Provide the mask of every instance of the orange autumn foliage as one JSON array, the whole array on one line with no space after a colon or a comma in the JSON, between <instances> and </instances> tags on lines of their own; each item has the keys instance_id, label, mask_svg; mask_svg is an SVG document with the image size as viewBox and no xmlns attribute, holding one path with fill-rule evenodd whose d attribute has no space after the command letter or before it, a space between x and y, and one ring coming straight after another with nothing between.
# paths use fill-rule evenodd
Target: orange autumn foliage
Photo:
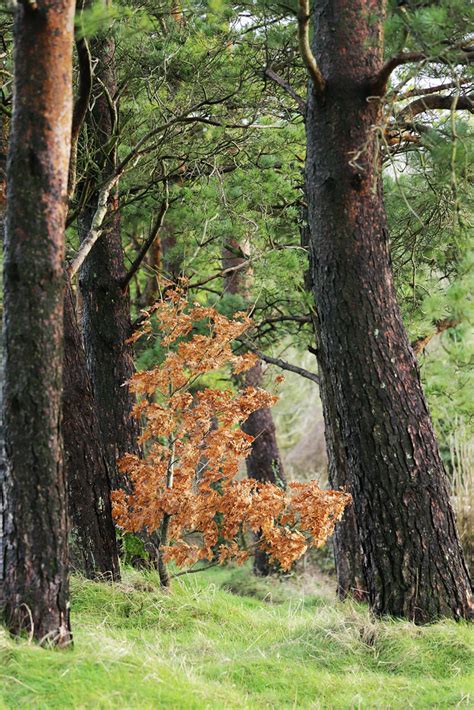
<instances>
[{"instance_id":1,"label":"orange autumn foliage","mask_svg":"<svg viewBox=\"0 0 474 710\"><path fill-rule=\"evenodd\" d=\"M140 443L143 448L143 455L127 454L119 461L120 471L129 478L131 492L120 490L113 492L113 512L117 524L126 532L157 531L161 540L160 551L166 561L173 560L180 566L190 565L200 560L218 559L221 563L231 558L242 563L250 553L245 547L245 531L260 532L257 543L286 571L312 545L321 546L327 539L351 498L346 492L320 490L316 482L290 484L287 492L271 483L260 483L252 479L238 480L239 465L250 452L252 438L239 427L253 411L273 405L277 398L262 389L249 387L240 392L210 388L197 389L201 375L230 366L236 375L255 365L256 358L253 354L234 355L232 342L252 325L246 313L238 313L231 320L212 308L188 303L182 290L177 287L151 309L142 329L134 339L152 333L152 314L158 324L161 342L168 350L163 362L151 370L135 373L129 384L139 398L132 414L144 423ZM205 334L196 331L196 323L200 325Z\"/></svg>"}]
</instances>

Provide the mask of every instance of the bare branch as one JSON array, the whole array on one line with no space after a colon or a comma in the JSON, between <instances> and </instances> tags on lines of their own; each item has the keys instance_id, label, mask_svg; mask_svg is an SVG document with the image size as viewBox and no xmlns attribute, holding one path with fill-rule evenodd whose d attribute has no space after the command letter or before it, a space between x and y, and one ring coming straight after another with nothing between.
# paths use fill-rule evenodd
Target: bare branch
<instances>
[{"instance_id":1,"label":"bare branch","mask_svg":"<svg viewBox=\"0 0 474 710\"><path fill-rule=\"evenodd\" d=\"M220 564L220 562L213 562L205 566L196 568L192 568L182 571L176 573L171 575L171 579L172 579L188 574L196 573L204 571L216 566Z\"/></svg>"},{"instance_id":2,"label":"bare branch","mask_svg":"<svg viewBox=\"0 0 474 710\"><path fill-rule=\"evenodd\" d=\"M300 53L304 63L312 79L317 94L324 91L326 83L321 73L311 49L309 38L309 31L310 13L309 0L299 0L299 4L297 16L298 22L298 36Z\"/></svg>"},{"instance_id":3,"label":"bare branch","mask_svg":"<svg viewBox=\"0 0 474 710\"><path fill-rule=\"evenodd\" d=\"M459 321L448 318L447 317L446 319L438 320L434 323L436 329L427 336L416 339L411 345L415 354L418 355L423 353L430 341L436 336L451 328L453 328L459 325Z\"/></svg>"},{"instance_id":4,"label":"bare branch","mask_svg":"<svg viewBox=\"0 0 474 710\"><path fill-rule=\"evenodd\" d=\"M92 87L92 70L91 57L87 41L84 37L76 41L76 48L79 66L79 89L78 94L73 111L70 161L68 181L68 198L71 199L74 194L76 185L77 151L80 132L88 109Z\"/></svg>"},{"instance_id":5,"label":"bare branch","mask_svg":"<svg viewBox=\"0 0 474 710\"><path fill-rule=\"evenodd\" d=\"M296 316L284 315L279 316L274 316L266 318L258 322L256 327L259 328L263 327L264 325L283 322L295 322L301 325L304 324L312 323L313 318L309 315Z\"/></svg>"},{"instance_id":6,"label":"bare branch","mask_svg":"<svg viewBox=\"0 0 474 710\"><path fill-rule=\"evenodd\" d=\"M469 64L474 61L474 52L468 49L463 51L459 56L452 57L440 56L430 56L423 52L403 52L390 58L385 62L380 71L374 78L370 85L370 94L374 96L382 96L386 93L388 82L392 73L396 68L405 64L417 62L425 62L454 65Z\"/></svg>"},{"instance_id":7,"label":"bare branch","mask_svg":"<svg viewBox=\"0 0 474 710\"><path fill-rule=\"evenodd\" d=\"M463 96L446 96L438 94L431 94L417 99L410 103L399 112L396 117L396 121L400 124L409 123L418 115L427 111L434 110L467 110L472 112L474 109L474 94Z\"/></svg>"},{"instance_id":8,"label":"bare branch","mask_svg":"<svg viewBox=\"0 0 474 710\"><path fill-rule=\"evenodd\" d=\"M208 100L190 108L189 111L147 132L135 145L116 167L113 173L105 182L99 192L97 207L89 233L83 241L75 257L68 267L68 273L71 278L76 274L102 232L102 225L107 213L107 206L110 193L130 165L134 166L146 152L145 146L156 135L165 131L173 125L180 123L207 122L216 125L221 125L198 116L189 116L196 110L208 104L217 102ZM269 129L269 126L257 126L250 124L232 127L245 128L265 127Z\"/></svg>"},{"instance_id":9,"label":"bare branch","mask_svg":"<svg viewBox=\"0 0 474 710\"><path fill-rule=\"evenodd\" d=\"M404 52L390 58L385 62L377 75L376 75L371 83L370 90L371 95L376 96L383 96L386 92L389 79L394 70L399 66L409 63L421 61L425 60L427 58L424 53L416 52Z\"/></svg>"},{"instance_id":10,"label":"bare branch","mask_svg":"<svg viewBox=\"0 0 474 710\"><path fill-rule=\"evenodd\" d=\"M242 262L235 266L230 267L218 271L201 281L195 283L191 283L186 286L186 289L189 290L197 288L203 286L212 281L218 278L222 278L242 269L247 268L250 260L247 258L242 261Z\"/></svg>"},{"instance_id":11,"label":"bare branch","mask_svg":"<svg viewBox=\"0 0 474 710\"><path fill-rule=\"evenodd\" d=\"M169 192L168 183L165 181L165 197L162 203L156 220L147 239L143 245L129 270L121 283L122 290L125 290L133 277L140 267L148 251L151 247L153 243L158 236L164 221L165 216L169 206Z\"/></svg>"},{"instance_id":12,"label":"bare branch","mask_svg":"<svg viewBox=\"0 0 474 710\"><path fill-rule=\"evenodd\" d=\"M396 96L396 100L399 101L418 96L424 96L435 93L461 87L466 84L471 82L471 79L465 78L458 78L460 79L443 84L439 84L435 86L421 88L414 88Z\"/></svg>"},{"instance_id":13,"label":"bare branch","mask_svg":"<svg viewBox=\"0 0 474 710\"><path fill-rule=\"evenodd\" d=\"M240 342L249 350L258 356L262 361L276 366L283 370L290 371L314 382L319 385L320 384L320 380L319 376L303 368L291 364L279 358L275 358L265 354L256 348L246 340L240 339Z\"/></svg>"},{"instance_id":14,"label":"bare branch","mask_svg":"<svg viewBox=\"0 0 474 710\"><path fill-rule=\"evenodd\" d=\"M277 74L270 68L266 67L264 71L264 75L283 89L297 104L299 113L305 117L306 111L306 103L304 99L293 89L289 83L285 81L282 77Z\"/></svg>"},{"instance_id":15,"label":"bare branch","mask_svg":"<svg viewBox=\"0 0 474 710\"><path fill-rule=\"evenodd\" d=\"M78 251L75 257L69 265L67 271L69 278L73 278L84 262L95 243L102 234L102 225L107 213L108 205L108 200L111 192L119 180L121 173L115 172L111 178L107 181L100 191L98 197L97 206L90 229L86 237L82 242Z\"/></svg>"}]
</instances>

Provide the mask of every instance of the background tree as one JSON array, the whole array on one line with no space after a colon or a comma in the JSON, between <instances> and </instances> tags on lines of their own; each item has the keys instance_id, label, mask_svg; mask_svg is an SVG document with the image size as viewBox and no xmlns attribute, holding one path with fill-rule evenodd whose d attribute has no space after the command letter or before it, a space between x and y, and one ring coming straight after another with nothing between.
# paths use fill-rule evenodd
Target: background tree
<instances>
[{"instance_id":1,"label":"background tree","mask_svg":"<svg viewBox=\"0 0 474 710\"><path fill-rule=\"evenodd\" d=\"M87 368L85 353L77 320L74 295L67 278L65 289L64 312L63 416L62 421L65 467L67 478L70 526L69 556L72 567L90 578L118 579L120 575L117 544L111 509L111 480L109 464L102 441L92 385Z\"/></svg>"},{"instance_id":2,"label":"background tree","mask_svg":"<svg viewBox=\"0 0 474 710\"><path fill-rule=\"evenodd\" d=\"M276 432L270 407L264 407L253 411L242 425L242 430L253 438L250 451L245 460L248 476L261 482L268 482L284 488L286 484L284 470L276 436ZM250 255L245 253L242 246L232 241L224 245L222 262L223 274L224 293L241 297L244 303L251 307L249 303L250 284L252 276L248 268ZM253 366L239 378L247 385L256 388L262 388L263 384L262 362L258 359ZM257 575L267 576L271 571L271 565L265 550L257 546L254 557L254 570Z\"/></svg>"}]
</instances>

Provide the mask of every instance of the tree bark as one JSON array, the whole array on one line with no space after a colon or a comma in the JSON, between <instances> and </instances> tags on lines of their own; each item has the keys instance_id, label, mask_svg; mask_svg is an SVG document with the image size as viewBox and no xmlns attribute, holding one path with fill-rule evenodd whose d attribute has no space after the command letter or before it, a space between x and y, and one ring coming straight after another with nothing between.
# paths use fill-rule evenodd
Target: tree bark
<instances>
[{"instance_id":1,"label":"tree bark","mask_svg":"<svg viewBox=\"0 0 474 710\"><path fill-rule=\"evenodd\" d=\"M4 359L3 328L3 302L0 307L1 317L0 350L0 586L2 582L4 573L2 561L4 556L4 516L6 515L5 506L5 482L6 466L4 446L3 398L4 378ZM5 228L6 198L6 170L8 147L9 120L5 114L0 115L0 238L3 252ZM3 293L3 275L0 271L1 289Z\"/></svg>"},{"instance_id":2,"label":"tree bark","mask_svg":"<svg viewBox=\"0 0 474 710\"><path fill-rule=\"evenodd\" d=\"M5 365L4 415L6 462L6 530L5 575L3 590L5 620L12 633L17 634L24 630L37 640L62 646L71 642L68 603L66 485L63 467L60 435L63 341L63 279L64 235L72 108L72 57L74 0L38 0L34 3L18 2L14 26L15 58L14 102L8 164L8 191L4 267L5 316L4 321Z\"/></svg>"},{"instance_id":3,"label":"tree bark","mask_svg":"<svg viewBox=\"0 0 474 710\"><path fill-rule=\"evenodd\" d=\"M138 426L130 414L134 401L126 383L134 371L131 346L125 342L131 333L129 289L122 291L121 283L126 273L121 239L120 218L118 207L118 194L115 190L104 231L85 261L80 271L79 280L83 306L83 336L88 366L93 386L101 432L106 451L113 489L124 486L123 478L119 473L115 462L123 453L137 451ZM89 132L95 144L91 146L97 164L102 167L101 180L106 179L114 169L114 154L107 147L115 129L115 117L106 93L101 89L95 101L91 122L94 128ZM95 72L112 99L116 95L115 48L113 37L100 35L91 45L92 56L97 62ZM94 190L79 221L81 234L87 236L97 204L98 191Z\"/></svg>"},{"instance_id":4,"label":"tree bark","mask_svg":"<svg viewBox=\"0 0 474 710\"><path fill-rule=\"evenodd\" d=\"M351 597L359 601L367 601L367 585L365 577L363 553L359 533L355 508L353 504L347 507L342 519L337 523L334 530L333 543L337 583L337 594L340 599ZM349 467L342 433L337 424L337 418L335 410L330 409L332 402L326 395L326 390L323 372L320 368L320 395L322 400L325 425L326 446L328 454L328 480L332 489L337 490L344 488L352 494L352 488L349 473Z\"/></svg>"},{"instance_id":5,"label":"tree bark","mask_svg":"<svg viewBox=\"0 0 474 710\"><path fill-rule=\"evenodd\" d=\"M367 600L367 590L363 562L363 554L357 524L354 506L350 505L346 509L341 520L336 524L333 537L333 546L337 583L337 596L342 600L350 596L359 601ZM348 471L348 463L340 430L335 424L331 426L325 425L326 448L328 453L328 479L331 489L338 490L343 487L351 494L350 481ZM319 374L319 386L325 422L336 421L330 410L330 402L325 396L325 388L323 382L324 374L320 369ZM310 249L310 231L307 223L308 217L308 211L306 206L303 213L304 222L301 232L301 243L306 249ZM313 291L313 270L312 265L304 275L305 286L308 291ZM316 339L318 338L318 328L315 317L313 317L313 327ZM305 187L306 194L310 191Z\"/></svg>"},{"instance_id":6,"label":"tree bark","mask_svg":"<svg viewBox=\"0 0 474 710\"><path fill-rule=\"evenodd\" d=\"M316 6L314 52L326 86L310 89L307 123L308 150L306 184L308 188L311 264L317 313L317 344L329 455L333 472L338 467L338 454L331 442L341 442L363 551L370 606L376 613L407 617L417 622L429 622L440 616L467 617L472 613L471 587L455 526L446 479L421 385L416 361L404 329L396 298L390 263L387 225L381 185L381 170L376 127L382 125L382 101L372 96L373 79L382 66L385 3L380 0L332 0Z\"/></svg>"},{"instance_id":7,"label":"tree bark","mask_svg":"<svg viewBox=\"0 0 474 710\"><path fill-rule=\"evenodd\" d=\"M103 448L95 402L75 310L74 296L69 281L65 281L64 326L63 415L62 427L68 490L68 506L71 525L70 544L70 559L73 567L77 568L87 577L93 579L98 577L116 580L120 578L120 572L116 539L112 515L110 495L111 489L109 470Z\"/></svg>"}]
</instances>

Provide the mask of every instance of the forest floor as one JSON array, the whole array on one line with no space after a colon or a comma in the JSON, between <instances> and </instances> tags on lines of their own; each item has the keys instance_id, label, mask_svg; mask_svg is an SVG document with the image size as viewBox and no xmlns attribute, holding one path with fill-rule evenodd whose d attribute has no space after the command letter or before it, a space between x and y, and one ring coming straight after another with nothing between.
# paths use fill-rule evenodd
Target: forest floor
<instances>
[{"instance_id":1,"label":"forest floor","mask_svg":"<svg viewBox=\"0 0 474 710\"><path fill-rule=\"evenodd\" d=\"M75 576L72 581L72 621L74 629L74 648L66 651L43 650L25 641L16 642L0 630L0 708L114 708L140 710L160 708L192 709L263 708L439 708L474 707L474 632L472 626L445 621L423 628L401 621L372 619L364 605L335 602L330 584L323 578L306 574L296 580L256 580L248 568L218 568L175 579L171 593L161 593L154 574L125 571L121 584L91 583Z\"/></svg>"}]
</instances>

